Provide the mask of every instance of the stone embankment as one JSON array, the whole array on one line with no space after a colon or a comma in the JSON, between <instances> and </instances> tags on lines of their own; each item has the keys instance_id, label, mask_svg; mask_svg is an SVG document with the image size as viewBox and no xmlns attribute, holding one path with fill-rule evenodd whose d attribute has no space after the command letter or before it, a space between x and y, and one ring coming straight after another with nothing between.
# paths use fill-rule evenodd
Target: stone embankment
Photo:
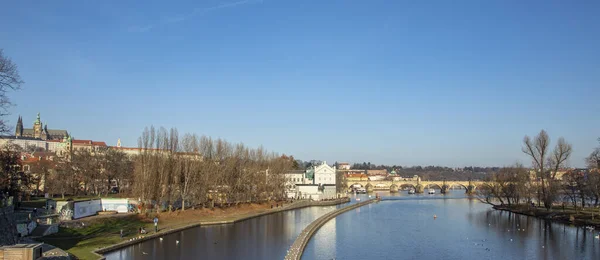
<instances>
[{"instance_id":1,"label":"stone embankment","mask_svg":"<svg viewBox=\"0 0 600 260\"><path fill-rule=\"evenodd\" d=\"M303 230L288 251L284 259L287 260L300 260L302 256L304 250L306 246L311 238L316 232L321 227L330 220L343 213L360 207L374 202L379 201L379 199L373 199L354 204L335 210L324 215L320 217Z\"/></svg>"},{"instance_id":2,"label":"stone embankment","mask_svg":"<svg viewBox=\"0 0 600 260\"><path fill-rule=\"evenodd\" d=\"M165 235L200 226L230 224L253 218L289 210L293 210L313 206L331 206L350 202L349 197L326 201L298 201L280 208L275 208L268 211L239 217L231 220L217 221L206 221L192 224L178 228L162 230L159 233L147 235L135 240L127 241L93 251L98 255L99 259L105 259L103 254L145 241L161 237Z\"/></svg>"}]
</instances>

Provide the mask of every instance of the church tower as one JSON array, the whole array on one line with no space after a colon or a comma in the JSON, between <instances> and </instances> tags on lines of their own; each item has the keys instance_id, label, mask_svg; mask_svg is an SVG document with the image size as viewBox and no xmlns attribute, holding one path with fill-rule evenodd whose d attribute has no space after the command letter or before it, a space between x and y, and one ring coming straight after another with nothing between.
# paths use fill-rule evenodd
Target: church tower
<instances>
[{"instance_id":1,"label":"church tower","mask_svg":"<svg viewBox=\"0 0 600 260\"><path fill-rule=\"evenodd\" d=\"M36 121L34 122L33 129L34 135L33 137L38 139L41 138L43 129L43 126L40 119L40 113L38 112Z\"/></svg>"},{"instance_id":2,"label":"church tower","mask_svg":"<svg viewBox=\"0 0 600 260\"><path fill-rule=\"evenodd\" d=\"M15 137L21 137L23 133L23 125L22 118L23 117L19 116L16 127L15 133Z\"/></svg>"},{"instance_id":3,"label":"church tower","mask_svg":"<svg viewBox=\"0 0 600 260\"><path fill-rule=\"evenodd\" d=\"M45 124L41 135L41 139L43 140L47 140L51 139L49 137L48 129L47 128L47 124Z\"/></svg>"}]
</instances>

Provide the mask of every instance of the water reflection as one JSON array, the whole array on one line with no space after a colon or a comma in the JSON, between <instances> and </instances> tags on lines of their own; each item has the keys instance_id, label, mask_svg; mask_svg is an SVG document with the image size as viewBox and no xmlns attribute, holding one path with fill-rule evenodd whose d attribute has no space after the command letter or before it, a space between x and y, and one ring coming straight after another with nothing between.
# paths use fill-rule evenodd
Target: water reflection
<instances>
[{"instance_id":1,"label":"water reflection","mask_svg":"<svg viewBox=\"0 0 600 260\"><path fill-rule=\"evenodd\" d=\"M342 214L322 227L310 241L302 259L494 259L600 259L600 240L593 238L598 232L591 232L587 230L549 222L531 217L495 210L475 199L468 199L462 193L454 193L449 195L421 196L410 197L403 194L391 195L396 200L384 201Z\"/></svg>"},{"instance_id":2,"label":"water reflection","mask_svg":"<svg viewBox=\"0 0 600 260\"><path fill-rule=\"evenodd\" d=\"M304 227L320 216L336 208L334 205L328 207L313 207L277 213L227 225L219 225L194 228L164 236L162 242L158 239L151 240L106 254L106 259L282 259L295 239Z\"/></svg>"}]
</instances>

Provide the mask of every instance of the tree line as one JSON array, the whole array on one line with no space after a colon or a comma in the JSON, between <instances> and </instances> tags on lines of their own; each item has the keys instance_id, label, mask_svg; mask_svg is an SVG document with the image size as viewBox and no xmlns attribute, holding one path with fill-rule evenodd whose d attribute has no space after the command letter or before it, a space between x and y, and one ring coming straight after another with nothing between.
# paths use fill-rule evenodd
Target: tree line
<instances>
[{"instance_id":1,"label":"tree line","mask_svg":"<svg viewBox=\"0 0 600 260\"><path fill-rule=\"evenodd\" d=\"M567 169L567 163L572 153L572 146L564 138L560 137L552 150L551 141L546 131L541 130L539 134L532 138L528 136L524 136L522 151L531 159L532 165L529 169L519 164L502 168L497 172L492 174L482 186L477 188L479 198L483 201L490 204L510 205L526 203L530 205L536 203L540 206L550 209L558 203L562 204L570 202L573 207L598 206L600 202L600 157L600 145L586 158L588 169Z\"/></svg>"},{"instance_id":2,"label":"tree line","mask_svg":"<svg viewBox=\"0 0 600 260\"><path fill-rule=\"evenodd\" d=\"M214 139L210 137L193 134L185 134L181 137L173 127L168 131L164 128L157 129L151 127L145 129L138 141L138 145L141 153L133 158L133 185L132 194L139 197L141 201L149 201L160 202L167 208L180 207L185 210L186 205L214 206L215 203L227 203L258 202L274 199L284 199L285 173L293 167L293 157L268 152L261 147L255 149L247 147L241 143L233 144L221 139Z\"/></svg>"},{"instance_id":3,"label":"tree line","mask_svg":"<svg viewBox=\"0 0 600 260\"><path fill-rule=\"evenodd\" d=\"M163 209L181 209L185 210L186 206L213 206L217 203L224 205L246 202L259 202L267 200L279 200L285 198L285 173L292 169L295 161L293 157L269 152L262 148L252 149L240 143L236 144L219 139L191 134L180 135L175 128L168 129L151 127L145 129L138 141L138 151L133 155L129 155L118 149L105 148L87 149L75 149L69 156L57 157L52 160L43 157L31 164L28 172L16 166L20 164L19 155L23 150L13 145L4 147L0 152L0 161L4 169L0 175L0 188L11 195L35 193L39 195L47 193L59 195L87 195L102 196L118 192L138 199L147 207L159 207Z\"/></svg>"}]
</instances>

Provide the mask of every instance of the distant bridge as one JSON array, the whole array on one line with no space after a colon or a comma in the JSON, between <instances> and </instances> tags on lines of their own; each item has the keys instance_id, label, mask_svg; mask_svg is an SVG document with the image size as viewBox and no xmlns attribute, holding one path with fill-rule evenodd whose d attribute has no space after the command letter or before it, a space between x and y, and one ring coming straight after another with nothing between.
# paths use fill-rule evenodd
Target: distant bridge
<instances>
[{"instance_id":1,"label":"distant bridge","mask_svg":"<svg viewBox=\"0 0 600 260\"><path fill-rule=\"evenodd\" d=\"M417 193L423 193L426 188L440 189L443 194L450 189L459 188L464 189L468 193L473 193L479 185L483 185L484 182L480 181L423 181L417 180L395 181L387 181L383 180L379 181L354 181L348 180L347 184L349 188L357 184L366 188L368 192L375 191L387 191L396 192L402 189L411 187L414 188Z\"/></svg>"}]
</instances>

